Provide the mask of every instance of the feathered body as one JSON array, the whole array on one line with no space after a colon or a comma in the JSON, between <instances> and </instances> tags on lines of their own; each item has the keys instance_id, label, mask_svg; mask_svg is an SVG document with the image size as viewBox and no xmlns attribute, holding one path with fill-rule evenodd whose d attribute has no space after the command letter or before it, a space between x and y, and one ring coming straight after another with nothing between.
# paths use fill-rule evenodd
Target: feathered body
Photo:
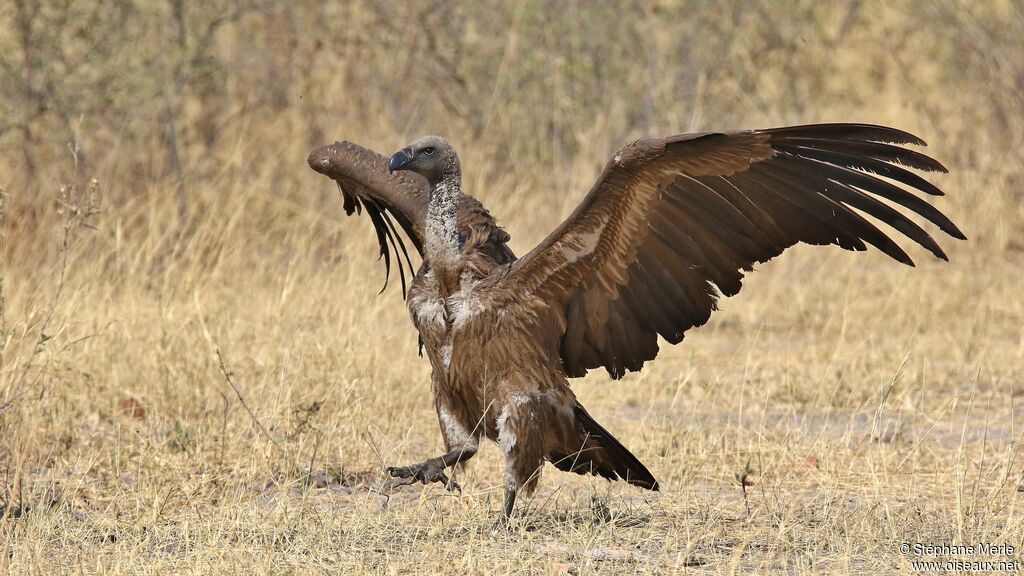
<instances>
[{"instance_id":1,"label":"feathered body","mask_svg":"<svg viewBox=\"0 0 1024 576\"><path fill-rule=\"evenodd\" d=\"M633 457L612 456L602 446L605 436L622 451L626 451L612 437L586 425L593 420L576 416L584 413L561 370L557 318L541 298L503 288L500 281L514 259L502 247L509 237L489 218L466 218L460 223L461 177L457 164L446 168L430 194L425 223L424 264L412 282L408 296L408 307L431 365L435 404L448 452L475 453L482 437L498 442L506 457L506 483L515 489L533 490L545 458L563 469L595 473L613 479L620 477L650 488L657 487L653 476Z\"/></svg>"}]
</instances>

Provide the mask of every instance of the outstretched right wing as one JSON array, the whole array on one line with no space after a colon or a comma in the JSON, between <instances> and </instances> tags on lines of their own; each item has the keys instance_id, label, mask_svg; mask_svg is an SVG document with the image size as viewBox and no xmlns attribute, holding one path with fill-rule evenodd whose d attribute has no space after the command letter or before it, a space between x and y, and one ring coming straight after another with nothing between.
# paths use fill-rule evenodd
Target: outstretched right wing
<instances>
[{"instance_id":1,"label":"outstretched right wing","mask_svg":"<svg viewBox=\"0 0 1024 576\"><path fill-rule=\"evenodd\" d=\"M904 167L945 172L940 162L899 144L925 145L921 139L897 129L863 124L823 124L736 132L691 134L639 141L619 150L577 209L538 246L513 265L503 281L517 292L534 294L564 320L560 353L566 375L576 377L602 365L614 379L639 368L658 354L658 334L673 345L681 341L686 330L706 323L720 295L731 296L739 292L744 274L799 242L865 251L868 243L902 263L913 265L910 258L900 246L863 216L871 216L944 260L944 251L924 229L889 204L903 205L954 238L966 238L951 220L913 191L941 196L939 188Z\"/></svg>"},{"instance_id":2,"label":"outstretched right wing","mask_svg":"<svg viewBox=\"0 0 1024 576\"><path fill-rule=\"evenodd\" d=\"M407 290L407 274L410 278L416 273L404 240L398 229L402 229L422 258L423 251L425 222L429 197L429 186L426 180L415 173L404 171L389 173L387 157L346 140L314 149L308 157L308 163L314 170L335 180L344 198L344 207L347 215L358 214L365 210L374 226L385 267L385 289L389 278L393 251L399 268L403 299ZM467 242L467 249L485 250L497 266L513 261L515 257L507 245L509 237L475 198L463 194L458 211L458 223L460 232Z\"/></svg>"}]
</instances>

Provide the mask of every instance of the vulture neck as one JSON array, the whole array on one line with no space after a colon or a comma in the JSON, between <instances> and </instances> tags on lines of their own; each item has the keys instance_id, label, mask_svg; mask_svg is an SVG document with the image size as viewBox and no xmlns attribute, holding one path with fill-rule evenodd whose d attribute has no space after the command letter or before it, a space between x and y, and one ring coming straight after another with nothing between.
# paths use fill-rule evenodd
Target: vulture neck
<instances>
[{"instance_id":1,"label":"vulture neck","mask_svg":"<svg viewBox=\"0 0 1024 576\"><path fill-rule=\"evenodd\" d=\"M426 222L426 234L424 250L431 268L441 277L449 276L445 272L451 272L456 278L458 274L457 269L461 259L461 244L457 223L457 211L461 196L461 176L457 170L445 176L432 187ZM443 284L449 284L448 280L443 280Z\"/></svg>"}]
</instances>

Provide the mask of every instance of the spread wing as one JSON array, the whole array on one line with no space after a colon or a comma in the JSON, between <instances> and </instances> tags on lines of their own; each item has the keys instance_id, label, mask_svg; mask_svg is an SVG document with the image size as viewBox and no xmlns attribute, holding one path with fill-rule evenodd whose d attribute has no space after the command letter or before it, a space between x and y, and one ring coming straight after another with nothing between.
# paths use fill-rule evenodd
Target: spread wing
<instances>
[{"instance_id":1,"label":"spread wing","mask_svg":"<svg viewBox=\"0 0 1024 576\"><path fill-rule=\"evenodd\" d=\"M601 365L616 379L658 355L657 335L674 344L681 341L686 330L706 323L720 295L736 295L745 273L799 242L862 251L869 244L902 263L914 265L907 252L862 215L874 217L944 260L947 256L928 233L886 201L904 206L958 239L965 236L947 217L910 190L941 196L942 191L906 168L945 172L946 168L928 156L896 144L926 145L920 138L892 128L858 124L824 124L739 132L693 134L639 141L618 151L577 209L545 240L510 268L507 284L540 296L564 321L560 353L567 376L580 376Z\"/></svg>"},{"instance_id":2,"label":"spread wing","mask_svg":"<svg viewBox=\"0 0 1024 576\"><path fill-rule=\"evenodd\" d=\"M411 278L415 272L401 229L421 257L423 252L425 221L429 197L427 181L418 175L407 171L388 173L388 160L385 156L350 142L337 142L313 150L307 159L311 168L335 180L344 199L344 207L347 215L360 214L365 210L375 229L382 259L385 265L385 280L383 290L387 287L392 261L392 251L399 268L403 299L407 289L407 276ZM509 237L476 199L464 194L457 214L460 231L470 247L485 250L496 265L511 263L515 258L507 244Z\"/></svg>"}]
</instances>

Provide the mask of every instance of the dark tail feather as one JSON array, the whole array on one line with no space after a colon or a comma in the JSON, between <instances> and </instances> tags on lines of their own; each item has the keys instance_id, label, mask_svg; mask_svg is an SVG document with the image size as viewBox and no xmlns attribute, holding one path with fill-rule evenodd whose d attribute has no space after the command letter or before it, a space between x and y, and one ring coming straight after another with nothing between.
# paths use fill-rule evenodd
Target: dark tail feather
<instances>
[{"instance_id":1,"label":"dark tail feather","mask_svg":"<svg viewBox=\"0 0 1024 576\"><path fill-rule=\"evenodd\" d=\"M633 485L655 491L659 490L658 482L644 465L616 439L590 416L584 408L577 402L575 408L575 417L581 433L580 445L578 451L565 455L551 454L550 459L558 469L575 473L599 475L609 480L621 479Z\"/></svg>"}]
</instances>

